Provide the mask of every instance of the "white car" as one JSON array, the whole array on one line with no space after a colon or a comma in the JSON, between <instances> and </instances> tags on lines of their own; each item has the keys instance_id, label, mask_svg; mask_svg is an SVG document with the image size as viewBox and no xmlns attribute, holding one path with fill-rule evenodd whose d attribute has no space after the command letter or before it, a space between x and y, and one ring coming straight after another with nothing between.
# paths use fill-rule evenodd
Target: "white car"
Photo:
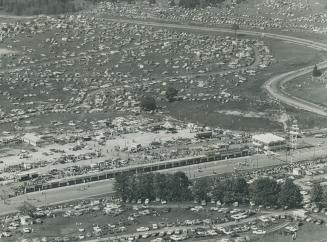
<instances>
[{"instance_id":1,"label":"white car","mask_svg":"<svg viewBox=\"0 0 327 242\"><path fill-rule=\"evenodd\" d=\"M137 228L136 231L138 232L142 232L149 231L149 227L139 227L141 228Z\"/></svg>"},{"instance_id":2,"label":"white car","mask_svg":"<svg viewBox=\"0 0 327 242\"><path fill-rule=\"evenodd\" d=\"M29 228L23 228L23 233L31 233L31 229Z\"/></svg>"},{"instance_id":3,"label":"white car","mask_svg":"<svg viewBox=\"0 0 327 242\"><path fill-rule=\"evenodd\" d=\"M102 231L100 227L98 226L94 227L93 228L94 232L97 233L101 232Z\"/></svg>"},{"instance_id":4,"label":"white car","mask_svg":"<svg viewBox=\"0 0 327 242\"><path fill-rule=\"evenodd\" d=\"M78 236L78 237L80 240L85 239L85 236L81 234L81 235Z\"/></svg>"},{"instance_id":5,"label":"white car","mask_svg":"<svg viewBox=\"0 0 327 242\"><path fill-rule=\"evenodd\" d=\"M148 238L152 235L149 233L144 233L143 235L142 233L142 238Z\"/></svg>"},{"instance_id":6,"label":"white car","mask_svg":"<svg viewBox=\"0 0 327 242\"><path fill-rule=\"evenodd\" d=\"M254 229L253 234L261 235L266 234L266 231L262 230L255 230Z\"/></svg>"},{"instance_id":7,"label":"white car","mask_svg":"<svg viewBox=\"0 0 327 242\"><path fill-rule=\"evenodd\" d=\"M150 241L152 242L163 242L163 238L157 238L152 240Z\"/></svg>"},{"instance_id":8,"label":"white car","mask_svg":"<svg viewBox=\"0 0 327 242\"><path fill-rule=\"evenodd\" d=\"M152 224L152 229L156 230L157 228L158 230L158 225L156 224Z\"/></svg>"},{"instance_id":9,"label":"white car","mask_svg":"<svg viewBox=\"0 0 327 242\"><path fill-rule=\"evenodd\" d=\"M216 231L212 230L208 230L207 233L209 236L214 236L218 235Z\"/></svg>"},{"instance_id":10,"label":"white car","mask_svg":"<svg viewBox=\"0 0 327 242\"><path fill-rule=\"evenodd\" d=\"M4 232L3 231L2 236L7 237L13 236L12 235L12 234L8 232Z\"/></svg>"}]
</instances>

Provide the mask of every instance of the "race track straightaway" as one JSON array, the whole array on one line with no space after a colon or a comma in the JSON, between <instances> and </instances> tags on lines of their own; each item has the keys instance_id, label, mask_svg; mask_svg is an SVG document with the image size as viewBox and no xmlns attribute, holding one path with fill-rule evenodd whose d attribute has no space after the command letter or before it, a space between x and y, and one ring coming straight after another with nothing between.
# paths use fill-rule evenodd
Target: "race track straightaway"
<instances>
[{"instance_id":1,"label":"race track straightaway","mask_svg":"<svg viewBox=\"0 0 327 242\"><path fill-rule=\"evenodd\" d=\"M293 107L323 116L327 117L327 107L310 102L301 98L290 95L284 90L283 85L287 82L293 80L293 79L311 72L314 66L310 66L285 73L272 77L264 83L264 87L271 96L273 98L281 102ZM177 29L193 30L209 32L213 32L234 33L234 31L230 29L217 27L209 27L181 24L143 20L112 18L102 18L102 19L113 22L117 22L134 24ZM292 36L252 30L239 30L238 33L253 36L263 37L281 40L290 43L307 47L322 51L327 51L327 44L321 43L319 42ZM327 59L317 65L319 69L327 68Z\"/></svg>"}]
</instances>

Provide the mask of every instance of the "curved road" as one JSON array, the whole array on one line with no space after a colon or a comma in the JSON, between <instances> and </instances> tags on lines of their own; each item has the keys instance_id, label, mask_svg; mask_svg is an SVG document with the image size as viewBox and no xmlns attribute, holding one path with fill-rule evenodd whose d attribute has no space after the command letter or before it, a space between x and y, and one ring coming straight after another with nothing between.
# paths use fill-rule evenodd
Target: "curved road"
<instances>
[{"instance_id":1,"label":"curved road","mask_svg":"<svg viewBox=\"0 0 327 242\"><path fill-rule=\"evenodd\" d=\"M283 90L283 85L287 82L292 80L297 77L307 74L311 72L314 66L310 66L275 76L269 79L264 85L265 88L271 96L281 102L294 107L300 109L314 113L323 116L327 116L327 108L321 105L316 104L300 98L292 96L287 93ZM215 32L234 33L234 31L230 29L209 27L190 25L170 23L161 23L153 21L147 21L130 19L102 18L105 20L113 22L117 22L144 25L156 27L161 27L178 29L191 30L196 30L208 32ZM300 45L322 51L327 51L327 44L322 43L315 41L286 35L264 32L248 30L239 30L238 33L247 35L271 38L289 42L295 44ZM327 60L317 64L318 68L327 68Z\"/></svg>"}]
</instances>

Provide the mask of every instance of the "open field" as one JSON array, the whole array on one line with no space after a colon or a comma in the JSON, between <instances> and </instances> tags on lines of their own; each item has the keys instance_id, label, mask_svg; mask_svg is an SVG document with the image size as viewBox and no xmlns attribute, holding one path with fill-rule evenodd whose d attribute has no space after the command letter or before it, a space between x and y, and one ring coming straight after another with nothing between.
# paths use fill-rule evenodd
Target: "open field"
<instances>
[{"instance_id":1,"label":"open field","mask_svg":"<svg viewBox=\"0 0 327 242\"><path fill-rule=\"evenodd\" d=\"M304 97L305 99L318 104L323 104L321 105L327 106L327 100L326 95L327 93L326 78L322 77L318 77L314 78L312 77L311 72L310 74L299 77L290 82L289 82L285 85L285 89L290 93L295 96L300 97ZM326 71L323 68L322 72Z\"/></svg>"},{"instance_id":2,"label":"open field","mask_svg":"<svg viewBox=\"0 0 327 242\"><path fill-rule=\"evenodd\" d=\"M317 51L307 48L276 40L264 39L265 43L268 45L275 60L276 61L264 71L260 71L253 77L249 77L245 84L240 87L235 86L231 90L242 97L245 97L246 101L232 101L227 103L219 104L211 102L200 102L196 104L184 102L172 103L167 104L168 109L174 117L189 121L202 123L206 125L223 127L231 129L246 130L267 130L271 129L278 130L282 130L282 124L278 122L279 115L273 115L274 111L281 108L279 104L269 102L262 88L263 84L269 77L309 65L313 65L323 60L326 56L326 53ZM232 115L218 113L219 110L240 111L247 113L251 111L255 113L262 112L266 113L261 117L245 117L241 115L236 117ZM304 119L299 118L300 125L307 127L312 126ZM320 119L326 120L324 117ZM324 122L321 122L322 127Z\"/></svg>"}]
</instances>

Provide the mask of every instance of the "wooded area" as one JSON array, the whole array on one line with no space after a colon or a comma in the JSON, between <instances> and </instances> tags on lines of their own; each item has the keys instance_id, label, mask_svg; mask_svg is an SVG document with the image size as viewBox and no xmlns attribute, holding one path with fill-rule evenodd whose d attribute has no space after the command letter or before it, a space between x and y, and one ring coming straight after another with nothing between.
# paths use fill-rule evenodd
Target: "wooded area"
<instances>
[{"instance_id":1,"label":"wooded area","mask_svg":"<svg viewBox=\"0 0 327 242\"><path fill-rule=\"evenodd\" d=\"M129 175L123 174L116 177L114 187L117 194L123 201L129 201L141 199L142 200L148 199L152 201L156 199L170 201L189 201L193 199L200 201L208 201L212 200L219 201L226 204L231 204L235 202L245 204L251 201L258 205L284 207L291 208L295 208L299 207L303 199L299 187L294 184L292 180L286 179L283 184L278 183L275 179L265 178L259 178L249 185L244 178L233 178L222 180L206 177L198 179L192 182L188 178L184 172L178 172L173 174L150 173L134 175L130 174Z\"/></svg>"}]
</instances>

